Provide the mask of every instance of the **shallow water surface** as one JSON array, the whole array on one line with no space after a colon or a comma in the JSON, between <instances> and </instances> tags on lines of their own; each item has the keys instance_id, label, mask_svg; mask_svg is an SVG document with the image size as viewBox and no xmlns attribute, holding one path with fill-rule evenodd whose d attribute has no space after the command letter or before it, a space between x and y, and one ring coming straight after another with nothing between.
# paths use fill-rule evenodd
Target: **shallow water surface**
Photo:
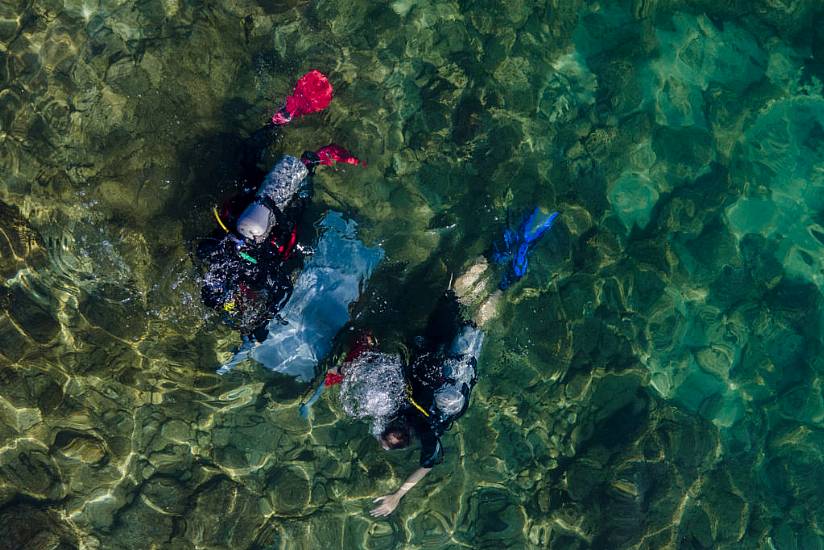
<instances>
[{"instance_id":1,"label":"shallow water surface","mask_svg":"<svg viewBox=\"0 0 824 550\"><path fill-rule=\"evenodd\" d=\"M396 1L3 0L0 11L0 548L824 548L824 363L821 346L824 327L824 6L814 0ZM330 208L358 222L359 236L387 254L352 314L387 344L413 339L448 281L536 204L563 212L554 229L536 246L527 276L509 289L489 330L470 410L443 439L447 458L383 521L368 516L374 498L394 490L417 465L416 450L384 454L363 424L347 420L333 398L316 405L311 425L297 414L306 385L248 364L221 378L213 372L239 341L201 305L193 255L196 239L214 230L211 206L258 182L262 171L283 153L296 155L334 141L354 150L369 166L321 170L303 235L311 243L314 223ZM262 160L250 156L250 142L301 73L314 67L329 74L337 93L329 111L299 119L279 133Z\"/></svg>"}]
</instances>

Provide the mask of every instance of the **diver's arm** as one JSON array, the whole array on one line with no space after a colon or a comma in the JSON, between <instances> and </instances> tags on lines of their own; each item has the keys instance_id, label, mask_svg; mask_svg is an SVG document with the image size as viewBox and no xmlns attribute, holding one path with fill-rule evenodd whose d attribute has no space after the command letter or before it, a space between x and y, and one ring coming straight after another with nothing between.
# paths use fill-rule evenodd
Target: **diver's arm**
<instances>
[{"instance_id":1,"label":"diver's arm","mask_svg":"<svg viewBox=\"0 0 824 550\"><path fill-rule=\"evenodd\" d=\"M427 475L432 468L421 467L412 473L396 492L389 495L376 498L373 502L381 502L381 504L369 513L374 517L385 517L392 513L399 503L402 497L418 483L422 479Z\"/></svg>"}]
</instances>

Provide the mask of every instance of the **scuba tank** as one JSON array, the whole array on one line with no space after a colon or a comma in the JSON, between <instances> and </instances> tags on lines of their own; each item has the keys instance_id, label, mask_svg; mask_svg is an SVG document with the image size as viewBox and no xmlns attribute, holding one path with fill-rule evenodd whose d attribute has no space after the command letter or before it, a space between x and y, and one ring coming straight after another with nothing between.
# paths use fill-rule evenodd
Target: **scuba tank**
<instances>
[{"instance_id":1,"label":"scuba tank","mask_svg":"<svg viewBox=\"0 0 824 550\"><path fill-rule=\"evenodd\" d=\"M465 324L451 344L449 351L450 358L445 361L442 368L445 383L435 391L433 396L435 405L445 419L458 415L464 409L469 392L475 383L476 379L477 358L479 357L484 338L483 332L472 324Z\"/></svg>"},{"instance_id":2,"label":"scuba tank","mask_svg":"<svg viewBox=\"0 0 824 550\"><path fill-rule=\"evenodd\" d=\"M286 155L277 163L267 175L258 190L255 199L243 212L237 220L237 232L243 237L259 244L264 241L273 227L277 224L277 219L299 191L303 183L309 174L309 168L299 159L292 156Z\"/></svg>"}]
</instances>

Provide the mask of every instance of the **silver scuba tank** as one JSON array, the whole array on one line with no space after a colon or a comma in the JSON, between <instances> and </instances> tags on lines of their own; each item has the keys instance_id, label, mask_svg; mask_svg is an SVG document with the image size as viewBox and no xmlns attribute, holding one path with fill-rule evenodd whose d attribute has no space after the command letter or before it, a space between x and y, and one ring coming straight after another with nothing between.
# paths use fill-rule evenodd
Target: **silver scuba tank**
<instances>
[{"instance_id":1,"label":"silver scuba tank","mask_svg":"<svg viewBox=\"0 0 824 550\"><path fill-rule=\"evenodd\" d=\"M237 230L240 235L257 243L263 242L276 223L276 215L271 206L281 210L285 209L298 192L309 173L307 168L299 158L286 155L274 166L264 179L257 192L256 200L247 207L238 219Z\"/></svg>"},{"instance_id":2,"label":"silver scuba tank","mask_svg":"<svg viewBox=\"0 0 824 550\"><path fill-rule=\"evenodd\" d=\"M447 418L456 415L463 409L466 399L461 389L465 384L471 387L476 375L476 365L482 346L484 338L484 333L476 327L466 324L452 342L449 352L456 358L446 360L443 366L443 375L454 382L442 385L434 394L434 402L439 411Z\"/></svg>"}]
</instances>

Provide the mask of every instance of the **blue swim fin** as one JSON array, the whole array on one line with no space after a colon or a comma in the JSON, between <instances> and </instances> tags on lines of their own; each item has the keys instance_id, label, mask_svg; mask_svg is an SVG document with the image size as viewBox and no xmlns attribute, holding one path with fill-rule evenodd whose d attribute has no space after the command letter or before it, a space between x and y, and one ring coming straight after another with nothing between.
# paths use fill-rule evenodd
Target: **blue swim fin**
<instances>
[{"instance_id":1,"label":"blue swim fin","mask_svg":"<svg viewBox=\"0 0 824 550\"><path fill-rule=\"evenodd\" d=\"M514 254L512 264L514 274L516 279L518 279L524 276L526 272L528 264L528 258L529 246L527 243L523 243L518 249L516 253Z\"/></svg>"},{"instance_id":2,"label":"blue swim fin","mask_svg":"<svg viewBox=\"0 0 824 550\"><path fill-rule=\"evenodd\" d=\"M514 282L523 277L526 273L528 265L528 254L531 248L552 226L559 215L557 211L549 213L537 206L520 227L517 233L508 229L504 235L504 241L506 248L506 254L501 253L497 248L493 257L494 261L501 263L511 256L511 269L507 271L499 286L503 291Z\"/></svg>"},{"instance_id":3,"label":"blue swim fin","mask_svg":"<svg viewBox=\"0 0 824 550\"><path fill-rule=\"evenodd\" d=\"M547 231L551 228L555 220L559 214L557 211L549 213L544 212L540 207L536 207L531 215L522 226L522 236L523 242L530 244L534 242L542 236Z\"/></svg>"},{"instance_id":4,"label":"blue swim fin","mask_svg":"<svg viewBox=\"0 0 824 550\"><path fill-rule=\"evenodd\" d=\"M512 255L515 247L517 247L518 241L517 233L513 230L508 228L503 232L503 242L501 246L496 243L493 244L493 252L491 256L492 261L499 264L507 262Z\"/></svg>"}]
</instances>

